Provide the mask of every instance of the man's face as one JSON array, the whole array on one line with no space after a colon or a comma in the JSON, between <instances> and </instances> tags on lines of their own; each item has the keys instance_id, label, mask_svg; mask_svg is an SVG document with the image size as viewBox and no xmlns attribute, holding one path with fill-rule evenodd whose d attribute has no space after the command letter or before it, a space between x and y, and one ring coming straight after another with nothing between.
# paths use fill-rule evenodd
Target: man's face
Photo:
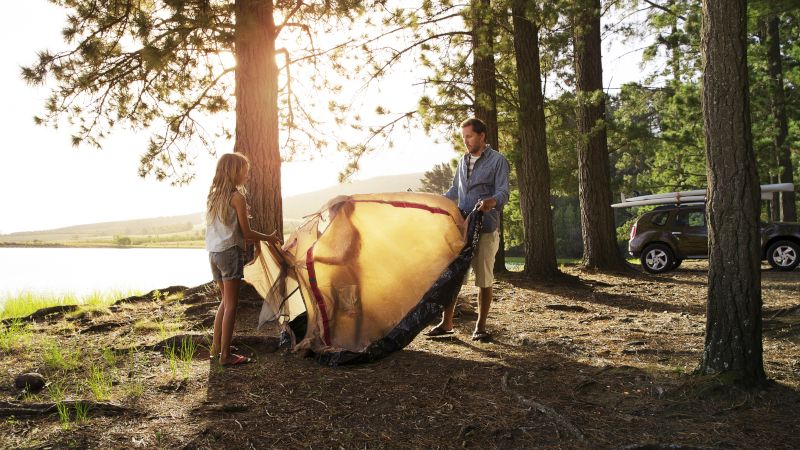
<instances>
[{"instance_id":1,"label":"man's face","mask_svg":"<svg viewBox=\"0 0 800 450\"><path fill-rule=\"evenodd\" d=\"M484 149L486 141L486 137L485 133L476 133L473 129L472 124L462 128L462 135L464 142L465 146L470 154L478 155Z\"/></svg>"}]
</instances>

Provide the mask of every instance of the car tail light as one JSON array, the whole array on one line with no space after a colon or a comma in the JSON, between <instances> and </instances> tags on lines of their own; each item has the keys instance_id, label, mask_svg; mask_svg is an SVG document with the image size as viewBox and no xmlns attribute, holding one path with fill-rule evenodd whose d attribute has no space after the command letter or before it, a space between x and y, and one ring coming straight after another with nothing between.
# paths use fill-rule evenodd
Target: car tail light
<instances>
[{"instance_id":1,"label":"car tail light","mask_svg":"<svg viewBox=\"0 0 800 450\"><path fill-rule=\"evenodd\" d=\"M630 237L631 241L636 236L637 226L637 225L638 224L634 223L631 230Z\"/></svg>"}]
</instances>

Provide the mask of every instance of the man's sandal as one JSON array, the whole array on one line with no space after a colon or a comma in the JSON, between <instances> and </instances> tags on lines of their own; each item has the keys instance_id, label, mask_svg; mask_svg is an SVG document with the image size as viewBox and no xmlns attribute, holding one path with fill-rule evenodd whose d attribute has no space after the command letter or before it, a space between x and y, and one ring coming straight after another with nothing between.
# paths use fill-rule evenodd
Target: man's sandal
<instances>
[{"instance_id":1,"label":"man's sandal","mask_svg":"<svg viewBox=\"0 0 800 450\"><path fill-rule=\"evenodd\" d=\"M491 335L486 331L478 331L476 330L472 335L471 340L476 341L482 342L486 342L490 340L491 339Z\"/></svg>"},{"instance_id":2,"label":"man's sandal","mask_svg":"<svg viewBox=\"0 0 800 450\"><path fill-rule=\"evenodd\" d=\"M451 329L452 330L446 330L444 329L440 326L436 326L431 329L427 332L425 334L426 336L431 337L436 337L452 335L456 332L455 331Z\"/></svg>"}]
</instances>

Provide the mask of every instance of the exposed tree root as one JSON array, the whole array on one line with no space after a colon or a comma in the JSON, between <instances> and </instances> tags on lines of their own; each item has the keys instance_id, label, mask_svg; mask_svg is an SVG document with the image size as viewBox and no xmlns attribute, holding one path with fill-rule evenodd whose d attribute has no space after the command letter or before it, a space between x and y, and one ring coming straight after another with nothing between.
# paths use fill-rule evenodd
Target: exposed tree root
<instances>
[{"instance_id":1,"label":"exposed tree root","mask_svg":"<svg viewBox=\"0 0 800 450\"><path fill-rule=\"evenodd\" d=\"M202 302L189 307L183 312L186 317L203 316L213 309L219 306L219 302Z\"/></svg>"},{"instance_id":2,"label":"exposed tree root","mask_svg":"<svg viewBox=\"0 0 800 450\"><path fill-rule=\"evenodd\" d=\"M195 323L191 326L191 330L197 331L198 330L207 330L213 327L215 319L215 315L210 315Z\"/></svg>"},{"instance_id":3,"label":"exposed tree root","mask_svg":"<svg viewBox=\"0 0 800 450\"><path fill-rule=\"evenodd\" d=\"M117 328L124 326L129 324L131 322L115 322L106 322L94 324L87 327L78 331L81 333L95 333L108 331Z\"/></svg>"},{"instance_id":4,"label":"exposed tree root","mask_svg":"<svg viewBox=\"0 0 800 450\"><path fill-rule=\"evenodd\" d=\"M30 314L30 315L18 318L2 319L2 325L7 326L15 321L27 322L31 322L39 320L45 320L50 321L59 318L65 314L65 313L74 311L79 307L76 305L59 305L55 306L40 309Z\"/></svg>"},{"instance_id":5,"label":"exposed tree root","mask_svg":"<svg viewBox=\"0 0 800 450\"><path fill-rule=\"evenodd\" d=\"M5 319L0 322L3 326L7 326L15 321L30 322L41 320L51 321L59 319L65 314L71 312L76 311L80 305L57 305L40 309L27 316L16 318ZM154 294L158 292L163 295L168 295L180 292L184 292L188 290L185 286L171 286L164 289L154 290L146 294L139 296L132 296L116 300L111 306L123 303L135 303L149 301L154 301L158 297Z\"/></svg>"},{"instance_id":6,"label":"exposed tree root","mask_svg":"<svg viewBox=\"0 0 800 450\"><path fill-rule=\"evenodd\" d=\"M47 415L57 412L57 403L17 403L0 401L0 417L7 417L12 416L19 417L26 416ZM103 415L107 416L112 415L129 414L134 412L130 409L113 403L86 401L74 401L70 400L61 402L68 408L74 410L77 404L88 408L88 413L92 415Z\"/></svg>"},{"instance_id":7,"label":"exposed tree root","mask_svg":"<svg viewBox=\"0 0 800 450\"><path fill-rule=\"evenodd\" d=\"M196 347L201 346L208 347L211 342L211 336L204 334L183 334L172 336L157 343L152 345L141 347L141 349L157 351L161 351L167 348L179 348L183 342L192 342Z\"/></svg>"},{"instance_id":8,"label":"exposed tree root","mask_svg":"<svg viewBox=\"0 0 800 450\"><path fill-rule=\"evenodd\" d=\"M207 302L209 298L216 298L211 296L204 292L197 292L192 294L185 294L183 298L179 300L180 303L190 305ZM219 304L219 300L217 297L216 303Z\"/></svg>"},{"instance_id":9,"label":"exposed tree root","mask_svg":"<svg viewBox=\"0 0 800 450\"><path fill-rule=\"evenodd\" d=\"M527 398L511 390L508 385L508 371L503 376L501 382L502 390L511 396L520 403L526 406L531 407L543 414L550 419L560 428L564 430L573 437L581 441L585 440L583 433L574 425L563 416L557 412L552 408L548 406Z\"/></svg>"},{"instance_id":10,"label":"exposed tree root","mask_svg":"<svg viewBox=\"0 0 800 450\"><path fill-rule=\"evenodd\" d=\"M204 296L212 292L218 293L218 289L215 282L211 282L194 287L185 290L185 298L193 296L196 294L200 294Z\"/></svg>"}]
</instances>

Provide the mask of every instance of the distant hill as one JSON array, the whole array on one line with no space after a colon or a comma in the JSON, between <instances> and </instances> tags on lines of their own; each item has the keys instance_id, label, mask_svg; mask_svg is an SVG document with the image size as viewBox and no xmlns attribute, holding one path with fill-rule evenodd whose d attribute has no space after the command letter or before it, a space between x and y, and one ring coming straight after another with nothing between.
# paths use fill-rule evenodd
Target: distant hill
<instances>
[{"instance_id":1,"label":"distant hill","mask_svg":"<svg viewBox=\"0 0 800 450\"><path fill-rule=\"evenodd\" d=\"M417 191L421 189L422 184L420 180L424 173L413 173L401 175L378 177L335 186L321 190L294 196L284 199L283 212L285 220L298 219L316 211L329 199L338 195L345 195L390 192L404 192L408 190Z\"/></svg>"},{"instance_id":2,"label":"distant hill","mask_svg":"<svg viewBox=\"0 0 800 450\"><path fill-rule=\"evenodd\" d=\"M19 243L38 241L46 242L61 241L80 241L104 239L110 239L116 236L180 235L198 231L203 225L203 214L199 212L185 215L131 220L78 225L49 230L20 232L0 235L0 242L15 242ZM289 224L296 224L303 216L316 211L329 199L338 195L349 195L361 193L397 192L411 190L416 191L421 188L422 173L413 173L400 175L380 177L339 185L313 192L285 198L283 205L286 228L292 228Z\"/></svg>"},{"instance_id":3,"label":"distant hill","mask_svg":"<svg viewBox=\"0 0 800 450\"><path fill-rule=\"evenodd\" d=\"M77 225L49 230L22 232L0 235L0 242L65 241L79 241L111 238L115 236L133 236L164 235L188 233L202 225L202 213L194 213L185 215L98 223Z\"/></svg>"}]
</instances>

